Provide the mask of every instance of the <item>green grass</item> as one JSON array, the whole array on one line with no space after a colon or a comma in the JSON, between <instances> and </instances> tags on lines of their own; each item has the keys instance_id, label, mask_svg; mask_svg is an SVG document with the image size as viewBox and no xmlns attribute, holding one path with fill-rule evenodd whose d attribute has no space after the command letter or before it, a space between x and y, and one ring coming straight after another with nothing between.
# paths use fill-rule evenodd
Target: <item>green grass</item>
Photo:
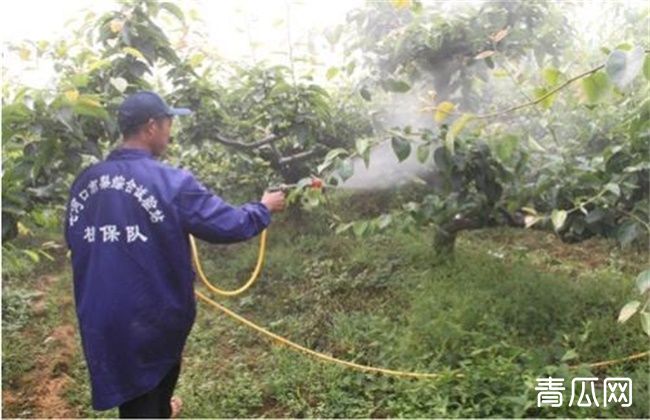
<instances>
[{"instance_id":1,"label":"green grass","mask_svg":"<svg viewBox=\"0 0 650 420\"><path fill-rule=\"evenodd\" d=\"M185 403L184 417L501 417L648 417L649 410L647 360L615 365L605 371L569 370L562 358L569 355L569 365L619 358L648 348L648 340L634 320L622 325L615 323L619 309L633 294L633 280L643 263L637 254L612 251L604 241L568 246L541 232L506 230L479 231L462 236L454 259L439 260L429 247L431 232L408 233L394 232L361 240L331 235L321 228L312 230L278 223L270 232L268 259L259 282L243 297L215 299L257 323L310 348L359 363L396 369L442 373L436 380L415 380L365 374L317 361L276 345L200 302L198 318L187 345L178 390ZM634 405L630 408L587 409L566 407L570 395L565 394L565 408L536 408L536 378L544 376L564 377L568 385L573 377L593 375L603 377L626 376L634 380ZM257 255L256 242L225 247L200 244L206 273L221 287L234 287L249 277ZM85 417L115 416L117 411L93 412L90 407L87 373L79 348L68 373L73 380L65 395L69 404ZM28 369L29 361L18 357L23 344L10 338L3 341L3 365L9 356L13 372ZM48 306L48 323L75 322L71 306L62 310ZM59 299L71 292L69 270L54 286L53 298ZM464 374L461 378L451 374L452 370Z\"/></svg>"},{"instance_id":2,"label":"green grass","mask_svg":"<svg viewBox=\"0 0 650 420\"><path fill-rule=\"evenodd\" d=\"M546 266L540 251L493 256L496 244L480 234L461 241L454 260L438 262L429 249L427 231L415 236L399 233L363 240L272 230L267 270L257 286L246 297L225 300L231 308L300 343L347 360L399 369L438 372L460 369L466 377L418 381L373 376L315 362L285 349L275 347L204 305L188 347L185 369L180 391L189 401L188 416L393 417L475 416L646 416L648 412L647 362L618 365L605 372L592 372L604 376L631 376L635 382L635 406L630 409L537 409L534 379L547 375L570 378L589 373L585 368L569 371L561 359L570 351L576 351L568 363L577 364L622 357L647 348L649 343L635 323L620 325L615 322L618 311L632 292L634 263L628 272L613 264L586 272L576 260ZM236 285L225 279L246 279L257 252L253 244L224 249L202 246L210 277L221 284ZM497 235L520 234L498 231Z\"/></svg>"}]
</instances>

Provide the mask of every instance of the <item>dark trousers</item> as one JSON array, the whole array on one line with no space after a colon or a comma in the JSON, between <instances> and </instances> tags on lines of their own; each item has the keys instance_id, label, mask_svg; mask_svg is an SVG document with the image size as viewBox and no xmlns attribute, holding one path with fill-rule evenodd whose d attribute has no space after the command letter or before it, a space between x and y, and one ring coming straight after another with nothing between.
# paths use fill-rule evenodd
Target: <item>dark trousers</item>
<instances>
[{"instance_id":1,"label":"dark trousers","mask_svg":"<svg viewBox=\"0 0 650 420\"><path fill-rule=\"evenodd\" d=\"M178 362L153 390L124 403L119 406L119 414L120 418L171 418L171 412L170 401L180 373L180 364Z\"/></svg>"}]
</instances>

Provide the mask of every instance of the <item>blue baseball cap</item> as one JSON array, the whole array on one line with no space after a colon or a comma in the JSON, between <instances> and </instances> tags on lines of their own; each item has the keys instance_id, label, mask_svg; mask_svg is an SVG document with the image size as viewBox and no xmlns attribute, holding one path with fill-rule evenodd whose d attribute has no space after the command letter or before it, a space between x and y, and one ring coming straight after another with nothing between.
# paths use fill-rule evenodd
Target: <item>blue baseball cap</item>
<instances>
[{"instance_id":1,"label":"blue baseball cap","mask_svg":"<svg viewBox=\"0 0 650 420\"><path fill-rule=\"evenodd\" d=\"M175 116L188 115L193 112L186 108L175 108L168 106L164 100L156 93L148 91L139 91L126 98L120 106L118 112L118 122L121 133L125 131L143 124L152 119Z\"/></svg>"}]
</instances>

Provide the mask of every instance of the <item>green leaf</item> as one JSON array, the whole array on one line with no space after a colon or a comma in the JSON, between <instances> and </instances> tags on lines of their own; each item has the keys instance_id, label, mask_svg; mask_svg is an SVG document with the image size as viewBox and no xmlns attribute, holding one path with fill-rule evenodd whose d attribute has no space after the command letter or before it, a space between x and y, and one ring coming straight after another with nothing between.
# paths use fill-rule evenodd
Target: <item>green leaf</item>
<instances>
[{"instance_id":1,"label":"green leaf","mask_svg":"<svg viewBox=\"0 0 650 420\"><path fill-rule=\"evenodd\" d=\"M637 239L642 233L638 223L634 222L627 222L619 227L616 235L618 240L623 248L627 247L629 245Z\"/></svg>"},{"instance_id":2,"label":"green leaf","mask_svg":"<svg viewBox=\"0 0 650 420\"><path fill-rule=\"evenodd\" d=\"M86 96L81 95L78 99L74 105L73 105L72 109L76 114L99 118L104 119L110 118L107 112L98 101L93 98Z\"/></svg>"},{"instance_id":3,"label":"green leaf","mask_svg":"<svg viewBox=\"0 0 650 420\"><path fill-rule=\"evenodd\" d=\"M650 270L646 270L639 274L636 280L636 284L637 288L641 294L645 293L645 292L650 290Z\"/></svg>"},{"instance_id":4,"label":"green leaf","mask_svg":"<svg viewBox=\"0 0 650 420\"><path fill-rule=\"evenodd\" d=\"M389 214L383 214L378 218L378 222L377 225L380 229L385 229L392 221L392 216Z\"/></svg>"},{"instance_id":5,"label":"green leaf","mask_svg":"<svg viewBox=\"0 0 650 420\"><path fill-rule=\"evenodd\" d=\"M336 234L340 234L346 231L352 227L354 223L352 222L349 223L338 225L335 231Z\"/></svg>"},{"instance_id":6,"label":"green leaf","mask_svg":"<svg viewBox=\"0 0 650 420\"><path fill-rule=\"evenodd\" d=\"M72 75L70 79L72 83L75 87L80 88L86 87L89 81L89 76L86 74L74 74L76 75Z\"/></svg>"},{"instance_id":7,"label":"green leaf","mask_svg":"<svg viewBox=\"0 0 650 420\"><path fill-rule=\"evenodd\" d=\"M417 158L419 162L424 164L427 160L430 154L430 145L428 144L422 144L417 147Z\"/></svg>"},{"instance_id":8,"label":"green leaf","mask_svg":"<svg viewBox=\"0 0 650 420\"><path fill-rule=\"evenodd\" d=\"M437 168L444 173L446 173L450 171L452 164L451 155L454 152L450 152L447 148L443 147L437 147L434 151L434 157L433 155L434 162Z\"/></svg>"},{"instance_id":9,"label":"green leaf","mask_svg":"<svg viewBox=\"0 0 650 420\"><path fill-rule=\"evenodd\" d=\"M443 122L449 115L449 114L453 112L455 105L450 102L446 101L439 104L436 108L434 116L434 120L438 123Z\"/></svg>"},{"instance_id":10,"label":"green leaf","mask_svg":"<svg viewBox=\"0 0 650 420\"><path fill-rule=\"evenodd\" d=\"M564 362L578 358L578 354L575 350L571 349L570 349L562 356L561 361L562 362Z\"/></svg>"},{"instance_id":11,"label":"green leaf","mask_svg":"<svg viewBox=\"0 0 650 420\"><path fill-rule=\"evenodd\" d=\"M365 139L357 139L356 144L356 149L359 155L363 158L366 169L369 165L370 155L370 144L369 140Z\"/></svg>"},{"instance_id":12,"label":"green leaf","mask_svg":"<svg viewBox=\"0 0 650 420\"><path fill-rule=\"evenodd\" d=\"M369 225L367 221L358 221L353 223L353 231L356 237L361 237L367 230Z\"/></svg>"},{"instance_id":13,"label":"green leaf","mask_svg":"<svg viewBox=\"0 0 650 420\"><path fill-rule=\"evenodd\" d=\"M324 34L328 42L332 45L334 45L338 43L344 29L343 25L338 25L334 28L329 28L324 31Z\"/></svg>"},{"instance_id":14,"label":"green leaf","mask_svg":"<svg viewBox=\"0 0 650 420\"><path fill-rule=\"evenodd\" d=\"M611 183L611 182L604 186L604 189L619 197L621 193L619 185L615 183Z\"/></svg>"},{"instance_id":15,"label":"green leaf","mask_svg":"<svg viewBox=\"0 0 650 420\"><path fill-rule=\"evenodd\" d=\"M552 211L551 218L553 225L555 230L558 231L563 227L566 221L568 214L565 210L558 210L556 209Z\"/></svg>"},{"instance_id":16,"label":"green leaf","mask_svg":"<svg viewBox=\"0 0 650 420\"><path fill-rule=\"evenodd\" d=\"M29 256L31 260L35 263L37 263L40 261L40 257L37 252L35 252L31 250L23 249L22 252Z\"/></svg>"},{"instance_id":17,"label":"green leaf","mask_svg":"<svg viewBox=\"0 0 650 420\"><path fill-rule=\"evenodd\" d=\"M547 150L542 146L530 135L528 137L528 143L531 148L539 152L546 152Z\"/></svg>"},{"instance_id":18,"label":"green leaf","mask_svg":"<svg viewBox=\"0 0 650 420\"><path fill-rule=\"evenodd\" d=\"M542 75L546 83L549 87L551 87L555 86L558 82L561 74L559 70L553 67L548 67L543 70Z\"/></svg>"},{"instance_id":19,"label":"green leaf","mask_svg":"<svg viewBox=\"0 0 650 420\"><path fill-rule=\"evenodd\" d=\"M119 77L115 78L110 78L110 82L121 94L125 91L128 86L128 82L123 78Z\"/></svg>"},{"instance_id":20,"label":"green leaf","mask_svg":"<svg viewBox=\"0 0 650 420\"><path fill-rule=\"evenodd\" d=\"M333 160L333 159L342 155L347 155L348 153L347 149L341 148L336 148L329 151L328 152L325 157L324 160L326 162Z\"/></svg>"},{"instance_id":21,"label":"green leaf","mask_svg":"<svg viewBox=\"0 0 650 420\"><path fill-rule=\"evenodd\" d=\"M396 136L391 137L391 145L394 152L400 163L401 162L408 158L411 152L411 143L407 140Z\"/></svg>"},{"instance_id":22,"label":"green leaf","mask_svg":"<svg viewBox=\"0 0 650 420\"><path fill-rule=\"evenodd\" d=\"M313 189L304 190L301 199L301 203L305 209L312 209L318 206L320 202L319 196L315 194L319 194Z\"/></svg>"},{"instance_id":23,"label":"green leaf","mask_svg":"<svg viewBox=\"0 0 650 420\"><path fill-rule=\"evenodd\" d=\"M102 59L91 62L93 63L89 65L88 71L90 72L94 71L98 69L109 67L112 63L110 60L106 59Z\"/></svg>"},{"instance_id":24,"label":"green leaf","mask_svg":"<svg viewBox=\"0 0 650 420\"><path fill-rule=\"evenodd\" d=\"M329 162L326 161L318 165L317 166L316 171L317 169L317 173L322 174L324 170L330 167L332 163L331 161Z\"/></svg>"},{"instance_id":25,"label":"green leaf","mask_svg":"<svg viewBox=\"0 0 650 420\"><path fill-rule=\"evenodd\" d=\"M391 92L403 93L408 91L412 87L408 83L398 80L391 78L379 82L384 90Z\"/></svg>"},{"instance_id":26,"label":"green leaf","mask_svg":"<svg viewBox=\"0 0 650 420\"><path fill-rule=\"evenodd\" d=\"M195 68L201 65L201 64L205 59L205 55L201 53L197 53L193 55L189 58L189 63L191 67Z\"/></svg>"},{"instance_id":27,"label":"green leaf","mask_svg":"<svg viewBox=\"0 0 650 420\"><path fill-rule=\"evenodd\" d=\"M145 61L146 60L143 54L138 50L134 48L130 47L125 47L121 50L125 53L143 61Z\"/></svg>"},{"instance_id":28,"label":"green leaf","mask_svg":"<svg viewBox=\"0 0 650 420\"><path fill-rule=\"evenodd\" d=\"M588 213L585 218L585 222L588 224L592 224L597 222L601 220L605 217L605 213L602 209L598 208L596 208Z\"/></svg>"},{"instance_id":29,"label":"green leaf","mask_svg":"<svg viewBox=\"0 0 650 420\"><path fill-rule=\"evenodd\" d=\"M535 99L539 99L545 96L547 97L544 98L540 103L544 109L549 109L552 105L555 99L556 94L554 94L547 96L548 92L550 92L550 89L543 87L538 87L534 89L534 95Z\"/></svg>"},{"instance_id":30,"label":"green leaf","mask_svg":"<svg viewBox=\"0 0 650 420\"><path fill-rule=\"evenodd\" d=\"M338 75L340 71L339 68L335 67L331 67L327 70L326 74L326 78L328 81L332 79Z\"/></svg>"},{"instance_id":31,"label":"green leaf","mask_svg":"<svg viewBox=\"0 0 650 420\"><path fill-rule=\"evenodd\" d=\"M55 260L50 254L44 251L39 249L37 252L44 257L50 261L54 262Z\"/></svg>"},{"instance_id":32,"label":"green leaf","mask_svg":"<svg viewBox=\"0 0 650 420\"><path fill-rule=\"evenodd\" d=\"M33 114L30 112L29 108L22 103L12 103L14 104L2 105L2 121L3 125L7 126L13 123L20 123L28 121ZM3 126L3 134L5 129Z\"/></svg>"},{"instance_id":33,"label":"green leaf","mask_svg":"<svg viewBox=\"0 0 650 420\"><path fill-rule=\"evenodd\" d=\"M509 28L505 28L500 30L494 34L490 36L490 39L495 43L497 43L504 39L508 34L509 32Z\"/></svg>"},{"instance_id":34,"label":"green leaf","mask_svg":"<svg viewBox=\"0 0 650 420\"><path fill-rule=\"evenodd\" d=\"M338 166L337 169L338 174L340 175L343 181L347 180L349 178L353 175L354 171L354 168L352 164L349 160L342 160Z\"/></svg>"},{"instance_id":35,"label":"green leaf","mask_svg":"<svg viewBox=\"0 0 650 420\"><path fill-rule=\"evenodd\" d=\"M363 99L367 101L371 101L372 99L371 93L370 92L366 87L362 87L360 90L360 94Z\"/></svg>"},{"instance_id":36,"label":"green leaf","mask_svg":"<svg viewBox=\"0 0 650 420\"><path fill-rule=\"evenodd\" d=\"M581 85L587 101L590 104L595 104L601 102L604 97L606 96L609 91L610 86L609 79L606 73L599 71L581 80Z\"/></svg>"},{"instance_id":37,"label":"green leaf","mask_svg":"<svg viewBox=\"0 0 650 420\"><path fill-rule=\"evenodd\" d=\"M626 167L623 171L627 173L633 172L637 172L645 170L650 170L650 162L644 162L639 164Z\"/></svg>"},{"instance_id":38,"label":"green leaf","mask_svg":"<svg viewBox=\"0 0 650 420\"><path fill-rule=\"evenodd\" d=\"M625 322L638 311L640 305L639 301L633 300L635 301L628 302L621 310L619 314L618 321L620 324Z\"/></svg>"},{"instance_id":39,"label":"green leaf","mask_svg":"<svg viewBox=\"0 0 650 420\"><path fill-rule=\"evenodd\" d=\"M79 93L78 90L74 89L72 89L65 92L64 93L65 98L70 102L73 103L77 101L79 97Z\"/></svg>"},{"instance_id":40,"label":"green leaf","mask_svg":"<svg viewBox=\"0 0 650 420\"><path fill-rule=\"evenodd\" d=\"M446 135L445 140L445 146L450 153L454 155L455 145L455 139L469 121L473 118L473 114L463 114L461 117L457 118L451 126Z\"/></svg>"},{"instance_id":41,"label":"green leaf","mask_svg":"<svg viewBox=\"0 0 650 420\"><path fill-rule=\"evenodd\" d=\"M509 161L517 146L519 142L519 138L516 136L511 134L505 136L498 142L496 146L495 151L497 155L502 162L506 162Z\"/></svg>"},{"instance_id":42,"label":"green leaf","mask_svg":"<svg viewBox=\"0 0 650 420\"><path fill-rule=\"evenodd\" d=\"M613 83L621 89L622 89L632 81L639 73L642 69L644 64L644 58L645 54L643 49L638 47L633 50L628 52L620 50L614 50L608 58L606 65L606 71Z\"/></svg>"},{"instance_id":43,"label":"green leaf","mask_svg":"<svg viewBox=\"0 0 650 420\"><path fill-rule=\"evenodd\" d=\"M543 217L538 216L534 215L525 215L524 218L524 222L525 228L529 228L531 227L542 220L543 220Z\"/></svg>"},{"instance_id":44,"label":"green leaf","mask_svg":"<svg viewBox=\"0 0 650 420\"><path fill-rule=\"evenodd\" d=\"M647 80L650 80L650 55L646 55L645 60L644 58L643 73L644 75Z\"/></svg>"},{"instance_id":45,"label":"green leaf","mask_svg":"<svg viewBox=\"0 0 650 420\"><path fill-rule=\"evenodd\" d=\"M160 3L160 7L165 9L172 14L179 20L184 23L185 17L184 19L184 14L180 8L176 5L172 3L168 2L162 2L164 3Z\"/></svg>"},{"instance_id":46,"label":"green leaf","mask_svg":"<svg viewBox=\"0 0 650 420\"><path fill-rule=\"evenodd\" d=\"M640 316L642 328L647 335L650 336L650 313L646 312L640 312L639 314Z\"/></svg>"}]
</instances>

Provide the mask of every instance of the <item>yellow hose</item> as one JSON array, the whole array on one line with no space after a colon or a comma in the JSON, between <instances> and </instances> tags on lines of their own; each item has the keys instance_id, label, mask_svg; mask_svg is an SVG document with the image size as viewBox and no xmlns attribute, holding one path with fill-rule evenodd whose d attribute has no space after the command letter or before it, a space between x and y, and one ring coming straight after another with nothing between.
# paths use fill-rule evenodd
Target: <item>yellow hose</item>
<instances>
[{"instance_id":1,"label":"yellow hose","mask_svg":"<svg viewBox=\"0 0 650 420\"><path fill-rule=\"evenodd\" d=\"M441 376L439 373L423 373L402 371L369 366L359 364L339 359L307 348L278 335L246 319L214 301L197 291L196 294L200 299L238 321L260 333L278 342L298 351L329 362L334 363L365 372L382 373L395 376L419 378L435 378ZM256 266L249 280L242 286L236 290L228 291L218 288L211 283L205 274L202 268L195 239L190 235L190 242L193 260L199 277L209 290L223 296L235 296L240 294L249 289L259 276L265 257L267 234L267 230L264 230L261 235L258 259Z\"/></svg>"},{"instance_id":2,"label":"yellow hose","mask_svg":"<svg viewBox=\"0 0 650 420\"><path fill-rule=\"evenodd\" d=\"M587 364L578 364L569 366L569 368L574 369L582 366L586 366L592 369L597 369L606 367L612 365L625 362L639 359L650 356L650 351L644 351L646 352L641 352L633 354L629 356L622 358L598 362Z\"/></svg>"},{"instance_id":3,"label":"yellow hose","mask_svg":"<svg viewBox=\"0 0 650 420\"><path fill-rule=\"evenodd\" d=\"M390 369L369 366L339 359L307 348L289 340L262 327L257 325L216 302L199 292L195 294L202 300L212 306L220 310L230 317L236 320L279 343L283 344L298 351L309 355L321 360L341 365L364 372L381 373L393 376L420 378L437 378L444 375L437 373L425 373L402 371ZM452 376L464 376L460 373L452 373Z\"/></svg>"},{"instance_id":4,"label":"yellow hose","mask_svg":"<svg viewBox=\"0 0 650 420\"><path fill-rule=\"evenodd\" d=\"M199 276L207 287L213 292L223 296L235 296L241 294L251 287L258 277L262 268L265 256L266 250L267 231L266 229L261 233L258 258L256 266L251 276L247 282L238 289L229 291L221 289L211 284L205 275L202 268L199 257L198 250L194 237L190 235L190 243L193 260Z\"/></svg>"},{"instance_id":5,"label":"yellow hose","mask_svg":"<svg viewBox=\"0 0 650 420\"><path fill-rule=\"evenodd\" d=\"M208 304L220 310L228 316L273 340L297 351L327 362L333 363L364 372L377 373L401 377L408 377L422 379L426 378L431 379L446 376L464 377L464 374L457 371L453 371L446 375L439 373L430 373L403 371L364 365L336 358L326 354L312 350L289 340L258 325L214 301L196 290L196 296ZM236 296L249 289L259 276L265 258L267 235L267 230L264 230L261 235L257 264L249 280L240 288L230 291L223 290L211 284L202 269L200 262L197 245L194 238L190 235L190 242L193 260L197 270L199 277L208 289L220 295L227 296ZM569 366L570 369L575 369L581 366L592 368L602 368L610 365L638 359L650 356L650 351L646 351L623 358L588 364L578 364Z\"/></svg>"}]
</instances>

